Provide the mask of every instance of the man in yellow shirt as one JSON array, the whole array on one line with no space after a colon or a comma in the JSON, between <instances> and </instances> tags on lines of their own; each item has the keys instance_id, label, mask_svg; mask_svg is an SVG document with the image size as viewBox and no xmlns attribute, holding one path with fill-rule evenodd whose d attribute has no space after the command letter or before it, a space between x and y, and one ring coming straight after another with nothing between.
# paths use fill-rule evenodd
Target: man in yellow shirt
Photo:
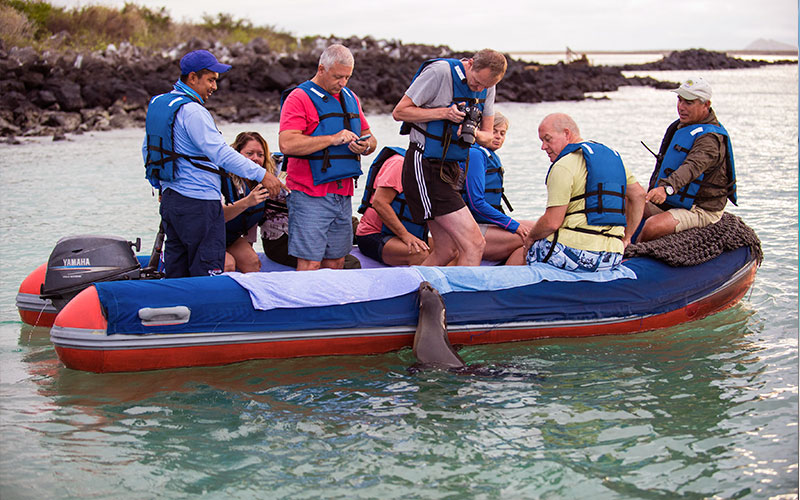
<instances>
[{"instance_id":1,"label":"man in yellow shirt","mask_svg":"<svg viewBox=\"0 0 800 500\"><path fill-rule=\"evenodd\" d=\"M617 152L599 143L582 141L578 126L571 117L561 112L545 116L538 129L543 149L548 155L552 163L546 179L548 196L547 207L525 239L523 247L509 258L508 264L543 262L569 271L588 272L611 270L619 266L624 251L641 220L644 206L645 191L627 170Z\"/></svg>"}]
</instances>

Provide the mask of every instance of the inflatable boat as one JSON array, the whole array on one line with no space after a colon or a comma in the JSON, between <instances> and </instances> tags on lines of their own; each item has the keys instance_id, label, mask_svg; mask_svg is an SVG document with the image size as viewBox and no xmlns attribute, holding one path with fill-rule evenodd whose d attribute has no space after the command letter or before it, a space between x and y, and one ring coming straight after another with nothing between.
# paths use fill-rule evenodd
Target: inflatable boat
<instances>
[{"instance_id":1,"label":"inflatable boat","mask_svg":"<svg viewBox=\"0 0 800 500\"><path fill-rule=\"evenodd\" d=\"M51 339L62 362L70 368L95 372L139 371L181 367L219 365L257 359L328 355L381 353L412 346L418 313L417 289L422 281L432 282L445 300L449 337L452 344L470 345L551 338L635 333L689 322L731 307L742 298L754 280L758 263L746 246L697 266L676 268L646 257L628 259L623 265L635 276L602 281L536 279L522 274L530 267L424 268L384 268L334 271L253 273L270 281L251 285L266 292L258 300L246 286L231 275L167 280L100 282L81 292L60 311L51 330Z\"/></svg>"},{"instance_id":2,"label":"inflatable boat","mask_svg":"<svg viewBox=\"0 0 800 500\"><path fill-rule=\"evenodd\" d=\"M473 345L552 338L628 334L669 327L705 317L737 304L751 286L763 257L758 236L737 217L726 213L719 223L628 247L620 269L595 273L573 273L540 263L528 266L428 267L424 266L387 268L355 251L363 268L298 272L262 258L262 272L176 279L159 279L157 243L150 257L135 256L140 244L113 237L80 236L60 239L47 262L28 276L20 287L17 304L24 323L51 327L50 338L60 359L68 368L96 372L117 372L228 364L256 359L310 356L376 354L412 346L419 316L418 289L426 282L443 297L449 341L456 345Z\"/></svg>"}]
</instances>

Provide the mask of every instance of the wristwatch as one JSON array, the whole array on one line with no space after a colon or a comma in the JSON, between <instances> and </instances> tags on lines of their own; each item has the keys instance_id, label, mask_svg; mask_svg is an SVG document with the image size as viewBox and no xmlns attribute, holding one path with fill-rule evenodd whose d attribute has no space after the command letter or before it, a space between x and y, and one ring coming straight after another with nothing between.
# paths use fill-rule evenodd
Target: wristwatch
<instances>
[{"instance_id":1,"label":"wristwatch","mask_svg":"<svg viewBox=\"0 0 800 500\"><path fill-rule=\"evenodd\" d=\"M672 186L668 185L666 185L665 188L666 195L669 196L673 195L675 192L674 188Z\"/></svg>"}]
</instances>

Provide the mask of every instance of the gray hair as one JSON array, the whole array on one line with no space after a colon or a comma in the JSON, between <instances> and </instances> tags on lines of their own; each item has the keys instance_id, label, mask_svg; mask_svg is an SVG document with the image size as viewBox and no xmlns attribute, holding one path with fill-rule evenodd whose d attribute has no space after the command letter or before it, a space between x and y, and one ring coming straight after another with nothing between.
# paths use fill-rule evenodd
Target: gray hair
<instances>
[{"instance_id":1,"label":"gray hair","mask_svg":"<svg viewBox=\"0 0 800 500\"><path fill-rule=\"evenodd\" d=\"M326 48L321 55L319 61L319 65L329 69L335 64L340 64L349 67L354 67L354 59L352 54L348 48L340 44L335 44Z\"/></svg>"},{"instance_id":2,"label":"gray hair","mask_svg":"<svg viewBox=\"0 0 800 500\"><path fill-rule=\"evenodd\" d=\"M508 128L510 124L508 118L498 111L495 111L493 124L493 128L496 128L500 126L505 125L507 129Z\"/></svg>"}]
</instances>

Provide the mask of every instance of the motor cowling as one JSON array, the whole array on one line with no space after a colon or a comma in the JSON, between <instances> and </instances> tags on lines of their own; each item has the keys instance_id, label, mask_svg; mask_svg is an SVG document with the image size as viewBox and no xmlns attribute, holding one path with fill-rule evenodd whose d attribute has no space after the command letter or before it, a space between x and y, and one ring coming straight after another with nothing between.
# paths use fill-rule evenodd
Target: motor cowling
<instances>
[{"instance_id":1,"label":"motor cowling","mask_svg":"<svg viewBox=\"0 0 800 500\"><path fill-rule=\"evenodd\" d=\"M59 312L75 295L95 282L135 279L139 279L141 266L133 249L140 250L141 242L138 237L135 243L113 236L80 235L60 238L50 255L40 297L50 300Z\"/></svg>"}]
</instances>

